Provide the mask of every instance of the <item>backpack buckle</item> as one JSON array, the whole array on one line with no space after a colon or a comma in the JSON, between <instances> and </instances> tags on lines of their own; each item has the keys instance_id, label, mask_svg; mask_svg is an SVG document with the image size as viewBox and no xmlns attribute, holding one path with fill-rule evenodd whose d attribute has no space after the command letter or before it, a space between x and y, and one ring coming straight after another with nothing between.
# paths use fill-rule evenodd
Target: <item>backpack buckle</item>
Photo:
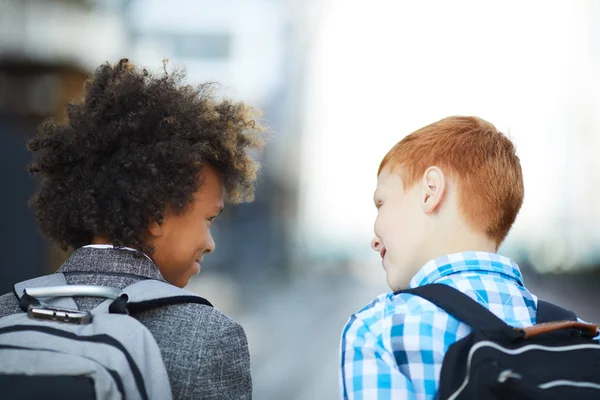
<instances>
[{"instance_id":1,"label":"backpack buckle","mask_svg":"<svg viewBox=\"0 0 600 400\"><path fill-rule=\"evenodd\" d=\"M506 369L501 372L498 376L497 381L501 383L505 382L509 379L522 379L521 375L516 373L509 369Z\"/></svg>"},{"instance_id":2,"label":"backpack buckle","mask_svg":"<svg viewBox=\"0 0 600 400\"><path fill-rule=\"evenodd\" d=\"M30 306L27 311L27 316L32 319L55 321L80 325L92 323L92 314L88 311L84 311L58 308L47 306Z\"/></svg>"}]
</instances>

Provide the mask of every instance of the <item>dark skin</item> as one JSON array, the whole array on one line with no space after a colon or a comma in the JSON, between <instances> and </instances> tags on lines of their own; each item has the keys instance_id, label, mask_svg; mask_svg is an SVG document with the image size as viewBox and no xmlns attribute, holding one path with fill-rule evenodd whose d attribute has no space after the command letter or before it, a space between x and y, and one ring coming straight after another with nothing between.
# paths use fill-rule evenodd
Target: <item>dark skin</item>
<instances>
[{"instance_id":1,"label":"dark skin","mask_svg":"<svg viewBox=\"0 0 600 400\"><path fill-rule=\"evenodd\" d=\"M185 287L191 278L199 272L204 255L213 252L216 247L210 231L211 225L224 208L224 193L222 180L215 168L208 164L203 169L199 178L201 184L194 194L192 203L182 212L177 214L169 207L165 210L162 223L155 221L149 225L145 246L151 247L155 250L149 255L156 265L167 282L179 287ZM110 243L100 236L94 236L93 244L105 244Z\"/></svg>"}]
</instances>

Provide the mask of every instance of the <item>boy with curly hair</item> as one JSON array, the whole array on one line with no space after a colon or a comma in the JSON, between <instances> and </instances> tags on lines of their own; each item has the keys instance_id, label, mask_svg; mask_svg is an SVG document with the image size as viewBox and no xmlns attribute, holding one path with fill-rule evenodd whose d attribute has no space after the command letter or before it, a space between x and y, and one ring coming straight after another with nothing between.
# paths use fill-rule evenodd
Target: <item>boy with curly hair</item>
<instances>
[{"instance_id":1,"label":"boy with curly hair","mask_svg":"<svg viewBox=\"0 0 600 400\"><path fill-rule=\"evenodd\" d=\"M86 83L83 101L67 105L68 120L64 125L47 120L27 146L35 155L29 171L39 179L39 189L31 201L42 232L64 249L75 249L59 270L70 284L103 285L121 289L141 280L155 279L183 288L199 270L204 256L216 250L211 233L211 225L223 209L224 202L236 203L252 200L258 165L248 154L251 150L262 148L264 131L247 105L217 98L210 84L194 87L182 84L183 74L154 76L123 59L116 65L102 65L95 71L95 77ZM249 354L245 332L241 326L219 311L201 304L190 303L167 306L136 314L136 318L149 329L158 343L168 374L174 398L250 399L252 395ZM0 317L21 312L13 293L0 297ZM75 298L79 310L91 310L103 300L93 298Z\"/></svg>"},{"instance_id":2,"label":"boy with curly hair","mask_svg":"<svg viewBox=\"0 0 600 400\"><path fill-rule=\"evenodd\" d=\"M477 301L512 327L525 327L535 324L537 299L525 288L519 266L509 258L496 254L514 222L523 202L524 190L521 167L513 143L490 123L477 117L449 117L419 129L404 138L389 151L380 164L374 202L378 210L372 248L381 255L388 285L394 291L436 283L452 286ZM382 295L351 317L343 330L341 344L341 397L347 399L433 399L437 393L443 357L450 346L467 335L472 329L424 298L412 294L392 292Z\"/></svg>"}]
</instances>

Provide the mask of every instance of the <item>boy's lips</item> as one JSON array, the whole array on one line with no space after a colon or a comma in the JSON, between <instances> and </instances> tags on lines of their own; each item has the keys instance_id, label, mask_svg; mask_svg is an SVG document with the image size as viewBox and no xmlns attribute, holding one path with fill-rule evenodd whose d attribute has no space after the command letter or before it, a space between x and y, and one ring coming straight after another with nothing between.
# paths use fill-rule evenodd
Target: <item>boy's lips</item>
<instances>
[{"instance_id":1,"label":"boy's lips","mask_svg":"<svg viewBox=\"0 0 600 400\"><path fill-rule=\"evenodd\" d=\"M386 251L385 247L381 249L380 254L382 259L383 259L386 253Z\"/></svg>"}]
</instances>

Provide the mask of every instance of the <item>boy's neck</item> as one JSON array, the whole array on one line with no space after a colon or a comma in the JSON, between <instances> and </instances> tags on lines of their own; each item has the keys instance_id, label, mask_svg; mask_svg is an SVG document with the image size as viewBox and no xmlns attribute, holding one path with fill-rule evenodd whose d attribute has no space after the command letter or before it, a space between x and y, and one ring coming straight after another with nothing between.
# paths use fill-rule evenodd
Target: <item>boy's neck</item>
<instances>
[{"instance_id":1,"label":"boy's neck","mask_svg":"<svg viewBox=\"0 0 600 400\"><path fill-rule=\"evenodd\" d=\"M94 236L92 240L91 244L96 245L112 245L113 243L105 238L100 236Z\"/></svg>"},{"instance_id":2,"label":"boy's neck","mask_svg":"<svg viewBox=\"0 0 600 400\"><path fill-rule=\"evenodd\" d=\"M430 245L431 252L427 261L432 260L445 255L459 253L467 251L476 251L492 253L496 253L497 249L496 243L488 238L485 234L474 231L468 227L459 225L454 227L450 232L439 232L441 235L432 237L431 246Z\"/></svg>"},{"instance_id":3,"label":"boy's neck","mask_svg":"<svg viewBox=\"0 0 600 400\"><path fill-rule=\"evenodd\" d=\"M497 251L496 246L494 243L484 238L480 240L477 239L473 240L460 240L454 241L448 245L441 249L441 255L453 254L468 251L478 251L483 252L494 253Z\"/></svg>"}]
</instances>

